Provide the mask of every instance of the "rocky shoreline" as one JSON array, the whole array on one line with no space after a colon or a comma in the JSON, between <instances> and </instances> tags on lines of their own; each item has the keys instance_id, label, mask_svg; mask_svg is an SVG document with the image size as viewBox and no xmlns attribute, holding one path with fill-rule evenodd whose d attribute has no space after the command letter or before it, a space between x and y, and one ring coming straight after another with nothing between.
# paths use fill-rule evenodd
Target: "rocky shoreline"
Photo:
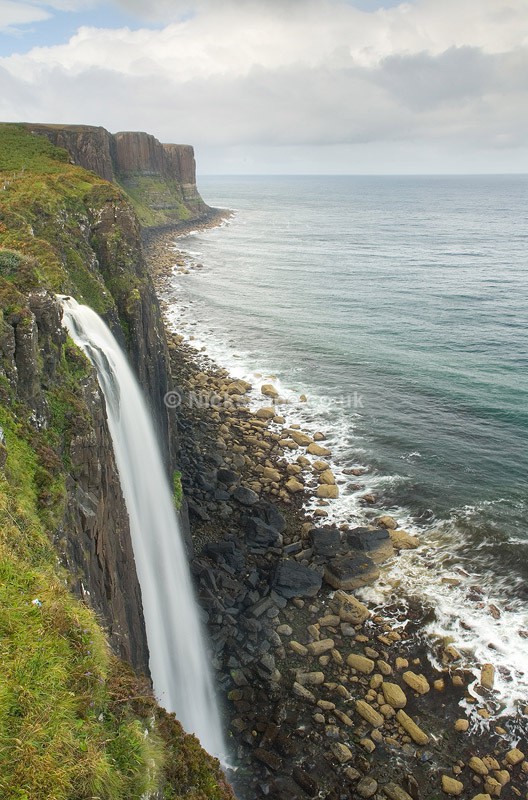
<instances>
[{"instance_id":1,"label":"rocky shoreline","mask_svg":"<svg viewBox=\"0 0 528 800\"><path fill-rule=\"evenodd\" d=\"M275 387L263 383L258 407L249 407L250 385L230 376L176 333L168 330L172 370L177 391L173 405L181 435L181 478L192 525L194 552L192 567L200 600L207 617L218 685L225 699L226 728L230 733L235 771L230 777L241 800L252 798L389 798L393 800L428 800L450 796L482 800L494 797L528 799L528 707L515 718L493 720L493 667L479 664L480 678L475 684L474 675L463 668L461 656L449 642L440 643L434 668L421 630L429 611L404 601L382 609L370 609L356 598L353 592L375 581L385 562L418 541L381 512L372 526L324 524L327 508L338 493L324 431L309 436L295 424L287 425ZM173 248L178 230L156 231L145 242L146 253L161 299L174 270L186 274L186 259ZM309 496L315 499L313 511L302 510ZM208 227L226 218L218 216L203 223Z\"/></svg>"}]
</instances>

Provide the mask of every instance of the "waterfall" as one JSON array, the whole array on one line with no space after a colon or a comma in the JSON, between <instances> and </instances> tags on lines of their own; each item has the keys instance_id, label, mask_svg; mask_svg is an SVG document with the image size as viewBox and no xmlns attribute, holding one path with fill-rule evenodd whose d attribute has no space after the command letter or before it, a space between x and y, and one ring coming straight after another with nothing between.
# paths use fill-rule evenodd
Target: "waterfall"
<instances>
[{"instance_id":1,"label":"waterfall","mask_svg":"<svg viewBox=\"0 0 528 800\"><path fill-rule=\"evenodd\" d=\"M222 759L226 757L226 752L198 609L193 590L183 540L149 411L126 357L108 327L94 311L66 296L62 299L64 324L72 338L94 365L106 401L108 421L122 489L128 512L136 568L141 589L154 692L161 705L175 714L187 732L196 734L205 750Z\"/></svg>"}]
</instances>

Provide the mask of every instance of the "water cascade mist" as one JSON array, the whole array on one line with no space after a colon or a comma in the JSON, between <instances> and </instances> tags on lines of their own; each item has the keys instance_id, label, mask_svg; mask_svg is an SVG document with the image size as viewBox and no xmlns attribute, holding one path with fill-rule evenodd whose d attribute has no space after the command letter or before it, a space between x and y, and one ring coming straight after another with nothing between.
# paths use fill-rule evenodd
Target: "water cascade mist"
<instances>
[{"instance_id":1,"label":"water cascade mist","mask_svg":"<svg viewBox=\"0 0 528 800\"><path fill-rule=\"evenodd\" d=\"M150 659L150 669L156 698L170 712L174 712L186 731L196 734L206 751L222 759L227 755L199 616L190 576L184 544L149 411L126 357L108 327L94 311L70 298L63 298L63 322L72 338L94 365L106 401L108 421L123 493L129 516L132 543L141 591Z\"/></svg>"}]
</instances>

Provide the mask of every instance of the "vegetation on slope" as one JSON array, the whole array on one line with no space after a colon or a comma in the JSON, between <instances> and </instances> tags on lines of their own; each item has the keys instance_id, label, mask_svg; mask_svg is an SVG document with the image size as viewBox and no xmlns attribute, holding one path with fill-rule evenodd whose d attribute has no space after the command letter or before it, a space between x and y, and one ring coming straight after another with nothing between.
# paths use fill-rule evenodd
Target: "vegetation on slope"
<instances>
[{"instance_id":1,"label":"vegetation on slope","mask_svg":"<svg viewBox=\"0 0 528 800\"><path fill-rule=\"evenodd\" d=\"M0 797L6 800L129 800L150 796L171 800L222 800L232 797L216 761L205 754L194 737L185 735L177 721L157 706L145 681L136 677L129 667L113 656L95 614L68 591L68 577L61 568L52 542L67 501L66 480L69 468L69 440L89 423L80 385L90 373L90 365L70 340L55 354L58 364L56 380L50 386L38 375L48 417L46 425L37 424L32 410L17 395L0 347L0 664ZM66 154L17 125L0 126L0 334L14 325L23 329L32 325L25 295L32 289L43 288L76 295L100 311L138 300L135 276L126 274L127 245L116 232L115 239L103 247L113 247L117 273L105 277L100 273L87 224L109 204L124 201L119 189L68 163Z\"/></svg>"}]
</instances>

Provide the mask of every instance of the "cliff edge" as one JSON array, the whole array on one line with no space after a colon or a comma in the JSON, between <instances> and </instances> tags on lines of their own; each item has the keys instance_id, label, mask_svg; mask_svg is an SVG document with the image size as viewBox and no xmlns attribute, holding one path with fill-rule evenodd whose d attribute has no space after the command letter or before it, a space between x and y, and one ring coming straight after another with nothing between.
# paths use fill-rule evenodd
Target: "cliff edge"
<instances>
[{"instance_id":1,"label":"cliff edge","mask_svg":"<svg viewBox=\"0 0 528 800\"><path fill-rule=\"evenodd\" d=\"M112 134L102 127L78 125L53 125L28 123L25 127L34 134L45 136L52 144L67 151L73 163L93 172L105 180L116 183L127 192L141 223L145 227L160 227L207 219L213 212L200 197L196 183L196 168L193 146L181 144L162 144L153 136L144 132L121 132Z\"/></svg>"}]
</instances>

